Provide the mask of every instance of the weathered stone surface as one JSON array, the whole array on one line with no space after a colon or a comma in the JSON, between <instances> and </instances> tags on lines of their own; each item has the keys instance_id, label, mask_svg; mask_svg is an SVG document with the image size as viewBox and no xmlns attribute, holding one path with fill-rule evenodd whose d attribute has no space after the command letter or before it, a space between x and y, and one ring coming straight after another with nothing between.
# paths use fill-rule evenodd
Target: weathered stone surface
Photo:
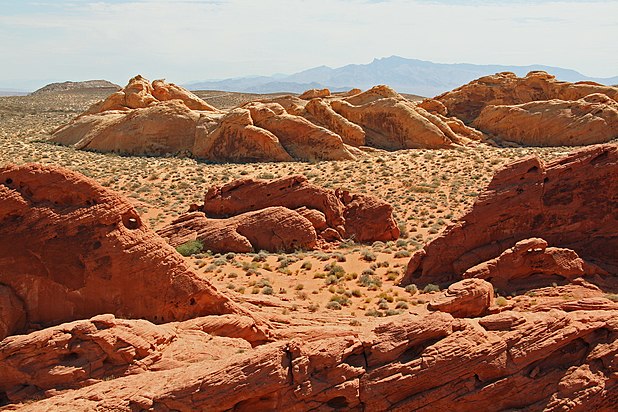
<instances>
[{"instance_id":1,"label":"weathered stone surface","mask_svg":"<svg viewBox=\"0 0 618 412\"><path fill-rule=\"evenodd\" d=\"M618 88L587 82L572 83L557 81L554 76L542 71L535 71L522 78L517 77L514 73L506 72L482 77L458 88L436 97L448 110L448 115L457 117L467 123L471 123L481 112L486 106L507 105L516 105L536 101L558 99L568 101L579 100L591 94L598 93L604 94L614 100L618 100Z\"/></svg>"},{"instance_id":2,"label":"weathered stone surface","mask_svg":"<svg viewBox=\"0 0 618 412\"><path fill-rule=\"evenodd\" d=\"M332 191L309 183L305 176L297 175L270 181L264 180L241 179L222 186L209 189L205 196L204 205L200 208L207 216L219 218L234 216L247 212L275 206L281 206L291 209L305 208L321 211L328 227L335 230L343 237L350 237L360 242L379 240L385 241L398 239L399 230L392 216L392 207L379 199L362 195L353 195L345 191L338 190ZM321 224L315 229L322 230Z\"/></svg>"},{"instance_id":3,"label":"weathered stone surface","mask_svg":"<svg viewBox=\"0 0 618 412\"><path fill-rule=\"evenodd\" d=\"M184 322L156 325L144 320L122 320L108 314L95 316L89 320L75 321L28 334L10 337L0 343L0 398L13 402L56 395L61 391L88 386L103 380L137 374L152 370L163 370L184 367L196 362L220 360L239 350L249 350L252 345L265 343L268 339L251 318L234 315L201 317Z\"/></svg>"},{"instance_id":4,"label":"weathered stone surface","mask_svg":"<svg viewBox=\"0 0 618 412\"><path fill-rule=\"evenodd\" d=\"M450 285L446 291L430 301L428 309L449 313L455 317L477 317L485 314L494 301L494 289L491 283L480 279L466 279Z\"/></svg>"},{"instance_id":5,"label":"weathered stone surface","mask_svg":"<svg viewBox=\"0 0 618 412\"><path fill-rule=\"evenodd\" d=\"M256 347L234 357L216 361L205 360L183 367L137 374L100 382L87 387L15 408L19 410L106 410L130 411L141 408L157 410L288 410L293 411L346 409L379 411L406 410L451 410L455 404L460 411L499 411L507 409L612 411L618 395L618 383L613 364L618 353L616 311L563 312L555 311L524 315L504 313L477 320L452 318L449 314L437 312L425 318L403 316L376 327L368 334L347 333L335 336L281 341Z\"/></svg>"},{"instance_id":6,"label":"weathered stone surface","mask_svg":"<svg viewBox=\"0 0 618 412\"><path fill-rule=\"evenodd\" d=\"M263 250L274 252L291 252L302 249L307 250L315 248L317 244L317 237L316 230L310 221L297 212L284 207L270 207L259 210L244 213L225 219L209 219L201 212L192 212L182 215L170 224L156 232L175 247L191 240L199 239L204 244L204 250L210 250L215 253L222 252L230 252L245 253Z\"/></svg>"},{"instance_id":7,"label":"weathered stone surface","mask_svg":"<svg viewBox=\"0 0 618 412\"><path fill-rule=\"evenodd\" d=\"M326 89L310 89L306 91L299 96L300 99L309 100L316 98L320 98L327 97L331 95L331 93L329 89L325 88Z\"/></svg>"},{"instance_id":8,"label":"weathered stone surface","mask_svg":"<svg viewBox=\"0 0 618 412\"><path fill-rule=\"evenodd\" d=\"M214 122L208 117L204 116L198 121L195 142L192 151L196 157L216 162L248 162L271 161L292 161L293 159L282 146L277 137L267 130L254 126L250 113L247 109L238 108L231 111L220 119L218 123Z\"/></svg>"},{"instance_id":9,"label":"weathered stone surface","mask_svg":"<svg viewBox=\"0 0 618 412\"><path fill-rule=\"evenodd\" d=\"M498 257L474 266L462 274L463 278L476 278L488 280L501 291L527 290L543 286L549 286L554 283L565 283L581 277L607 274L599 268L585 262L573 250L560 248L548 247L545 239L533 238L517 242L515 246L505 251Z\"/></svg>"},{"instance_id":10,"label":"weathered stone surface","mask_svg":"<svg viewBox=\"0 0 618 412\"><path fill-rule=\"evenodd\" d=\"M29 164L29 165L0 167L0 284L9 289L22 302L26 316L25 329L52 325L105 313L112 313L123 317L147 319L156 323L187 319L205 314L243 313L241 309L220 293L207 281L199 278L187 266L182 258L163 240L143 225L137 212L126 200L90 179L76 173L56 167ZM7 333L23 332L22 327Z\"/></svg>"},{"instance_id":11,"label":"weathered stone surface","mask_svg":"<svg viewBox=\"0 0 618 412\"><path fill-rule=\"evenodd\" d=\"M172 100L147 107L132 110L125 112L115 110L81 116L66 125L59 128L54 133L52 142L73 146L78 149L82 149L138 155L159 155L191 152L194 146L197 123L200 117L199 113L189 109L181 102L177 100Z\"/></svg>"},{"instance_id":12,"label":"weathered stone surface","mask_svg":"<svg viewBox=\"0 0 618 412\"><path fill-rule=\"evenodd\" d=\"M539 146L570 146L606 143L618 137L618 103L604 94L592 94L575 101L555 100L538 101L517 105L486 106L472 124L476 128L504 140L526 145Z\"/></svg>"},{"instance_id":13,"label":"weathered stone surface","mask_svg":"<svg viewBox=\"0 0 618 412\"><path fill-rule=\"evenodd\" d=\"M412 257L402 283L448 283L461 279L461 274L479 263L495 258L519 241L534 237L541 237L553 246L572 249L578 256L610 273L618 273L618 206L618 145L598 145L578 151L544 165L536 156L514 162L497 172L489 186L480 196L470 211ZM607 277L603 281L614 282L616 277Z\"/></svg>"},{"instance_id":14,"label":"weathered stone surface","mask_svg":"<svg viewBox=\"0 0 618 412\"><path fill-rule=\"evenodd\" d=\"M23 329L26 324L26 312L22 301L21 300L10 287L0 285L0 341L15 331Z\"/></svg>"},{"instance_id":15,"label":"weathered stone surface","mask_svg":"<svg viewBox=\"0 0 618 412\"><path fill-rule=\"evenodd\" d=\"M344 143L354 147L366 145L364 129L356 124L351 122L333 110L329 102L319 99L315 99L308 102L304 109L311 115L310 120L338 134Z\"/></svg>"},{"instance_id":16,"label":"weathered stone surface","mask_svg":"<svg viewBox=\"0 0 618 412\"><path fill-rule=\"evenodd\" d=\"M329 130L314 124L304 118L288 114L283 107L275 103L267 104L254 102L243 106L249 110L256 126L267 130L276 135L279 140L288 153L295 158L308 161L319 160L352 160L356 158L345 146L340 136Z\"/></svg>"}]
</instances>

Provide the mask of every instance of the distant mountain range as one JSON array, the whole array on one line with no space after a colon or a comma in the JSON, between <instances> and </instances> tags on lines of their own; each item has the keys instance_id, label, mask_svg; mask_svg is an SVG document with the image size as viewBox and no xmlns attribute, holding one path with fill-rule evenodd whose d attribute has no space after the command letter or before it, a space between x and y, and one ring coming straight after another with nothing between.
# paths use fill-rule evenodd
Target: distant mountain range
<instances>
[{"instance_id":1,"label":"distant mountain range","mask_svg":"<svg viewBox=\"0 0 618 412\"><path fill-rule=\"evenodd\" d=\"M580 81L593 81L607 85L618 85L618 76L610 78L592 78L573 70L541 65L519 66L460 64L444 64L394 56L385 58L375 59L370 64L352 64L337 68L320 66L289 75L259 76L233 78L221 80L193 82L182 86L192 90L215 90L256 93L290 92L299 93L310 88L328 88L334 91L344 91L355 87L366 89L378 84L387 84L399 92L428 96L434 96L453 89L480 77L499 72L510 71L521 77L534 70L543 70L555 75L558 79L571 82Z\"/></svg>"}]
</instances>

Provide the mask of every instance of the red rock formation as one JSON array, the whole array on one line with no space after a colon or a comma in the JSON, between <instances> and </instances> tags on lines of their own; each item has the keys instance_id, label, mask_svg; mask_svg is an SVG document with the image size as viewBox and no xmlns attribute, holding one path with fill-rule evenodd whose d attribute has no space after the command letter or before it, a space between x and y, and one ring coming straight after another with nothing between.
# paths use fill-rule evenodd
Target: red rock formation
<instances>
[{"instance_id":1,"label":"red rock formation","mask_svg":"<svg viewBox=\"0 0 618 412\"><path fill-rule=\"evenodd\" d=\"M361 242L377 240L396 240L399 236L399 230L392 216L392 206L375 198L359 195L351 195L344 191L331 191L309 183L304 176L297 175L270 181L246 179L238 180L222 186L209 189L205 196L204 205L200 208L207 216L219 218L239 215L239 214L275 206L281 206L291 209L306 208L318 210L323 213L327 225L344 237L350 237Z\"/></svg>"},{"instance_id":2,"label":"red rock formation","mask_svg":"<svg viewBox=\"0 0 618 412\"><path fill-rule=\"evenodd\" d=\"M476 317L487 314L488 309L493 305L494 299L494 290L492 283L479 279L466 279L450 285L446 291L430 301L428 307L429 309L448 313L455 317Z\"/></svg>"},{"instance_id":3,"label":"red rock formation","mask_svg":"<svg viewBox=\"0 0 618 412\"><path fill-rule=\"evenodd\" d=\"M600 267L610 273L618 274L618 166L618 145L599 145L577 151L544 165L537 157L529 157L510 164L496 174L486 191L481 194L471 210L411 258L403 283L448 283L461 279L461 275L473 266L496 257L519 241L533 237L541 237L553 246L572 249L583 259Z\"/></svg>"},{"instance_id":4,"label":"red rock formation","mask_svg":"<svg viewBox=\"0 0 618 412\"><path fill-rule=\"evenodd\" d=\"M81 388L108 379L137 374L152 370L165 370L184 367L199 361L216 361L225 358L238 351L251 349L252 345L261 344L270 339L255 324L251 318L234 315L201 317L184 322L156 325L144 320L127 320L115 319L113 315L99 315L88 320L71 322L25 335L12 336L0 343L0 399L17 402L33 398L42 398L52 396L64 390Z\"/></svg>"},{"instance_id":5,"label":"red rock formation","mask_svg":"<svg viewBox=\"0 0 618 412\"><path fill-rule=\"evenodd\" d=\"M337 336L322 335L267 344L218 361L200 360L188 366L137 374L99 382L87 387L14 408L18 410L106 410L129 411L139 409L166 410L207 410L212 411L287 410L291 411L344 409L380 411L405 410L452 410L455 404L458 411L498 411L512 409L561 411L612 411L618 396L618 383L612 366L618 350L614 343L618 337L617 311L560 312L555 310L536 314L507 312L478 319L455 319L444 313L436 313L424 318L401 316L389 323L382 324L365 334L341 330Z\"/></svg>"},{"instance_id":6,"label":"red rock formation","mask_svg":"<svg viewBox=\"0 0 618 412\"><path fill-rule=\"evenodd\" d=\"M356 124L351 122L344 117L335 112L327 101L319 99L315 99L308 102L305 107L306 112L311 116L306 116L309 120L330 130L338 134L344 143L356 147L366 145L364 129Z\"/></svg>"},{"instance_id":7,"label":"red rock formation","mask_svg":"<svg viewBox=\"0 0 618 412\"><path fill-rule=\"evenodd\" d=\"M210 219L200 212L193 212L182 215L157 233L175 247L191 240L199 239L204 244L204 250L209 250L213 252L229 252L246 253L264 250L275 252L291 252L302 249L306 250L315 249L317 242L317 235L315 229L310 221L295 211L282 207L269 207L260 210L244 213L225 219Z\"/></svg>"},{"instance_id":8,"label":"red rock formation","mask_svg":"<svg viewBox=\"0 0 618 412\"><path fill-rule=\"evenodd\" d=\"M503 106L486 106L472 124L475 128L496 136L501 139L526 145L541 146L568 146L585 145L608 142L618 137L618 103L603 94L592 94L575 101L553 100L532 102L519 105Z\"/></svg>"},{"instance_id":9,"label":"red rock formation","mask_svg":"<svg viewBox=\"0 0 618 412\"><path fill-rule=\"evenodd\" d=\"M0 281L11 302L17 298L23 305L27 329L51 325L104 313L113 313L119 316L147 319L156 323L175 320L182 320L206 314L239 313L244 312L206 281L197 277L187 266L182 258L164 241L143 225L137 212L127 201L92 180L73 172L58 168L31 164L22 166L7 166L0 169ZM8 333L22 332L20 314L8 318L12 326Z\"/></svg>"},{"instance_id":10,"label":"red rock formation","mask_svg":"<svg viewBox=\"0 0 618 412\"><path fill-rule=\"evenodd\" d=\"M578 100L595 93L604 94L614 100L618 100L618 88L606 86L588 82L572 83L557 81L554 76L542 71L535 71L529 73L526 77L520 78L513 73L505 72L479 78L465 85L436 97L448 110L448 115L457 117L469 125L481 112L487 106L494 105L516 105L536 101L558 99L567 101Z\"/></svg>"},{"instance_id":11,"label":"red rock formation","mask_svg":"<svg viewBox=\"0 0 618 412\"><path fill-rule=\"evenodd\" d=\"M498 257L470 268L462 276L466 278L476 278L488 280L501 291L509 292L519 290L527 290L543 286L548 286L554 283L564 283L580 277L608 274L599 268L585 262L573 250L560 248L548 247L546 240L535 238L518 241L515 246L505 251Z\"/></svg>"}]
</instances>

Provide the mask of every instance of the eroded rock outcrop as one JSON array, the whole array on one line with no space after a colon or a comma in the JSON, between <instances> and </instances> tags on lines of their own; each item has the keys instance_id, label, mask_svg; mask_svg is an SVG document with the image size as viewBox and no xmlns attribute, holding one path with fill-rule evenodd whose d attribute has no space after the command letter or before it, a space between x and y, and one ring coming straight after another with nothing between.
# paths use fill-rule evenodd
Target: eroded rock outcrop
<instances>
[{"instance_id":1,"label":"eroded rock outcrop","mask_svg":"<svg viewBox=\"0 0 618 412\"><path fill-rule=\"evenodd\" d=\"M496 258L503 252L522 240L535 237L541 237L554 247L572 249L581 259L598 266L610 273L618 273L618 206L618 145L599 145L577 151L546 164L535 157L526 158L512 163L496 173L488 188L480 196L470 211L423 248L412 256L403 283L448 283L461 279L462 274L477 264ZM615 282L616 277L608 277L606 282Z\"/></svg>"},{"instance_id":2,"label":"eroded rock outcrop","mask_svg":"<svg viewBox=\"0 0 618 412\"><path fill-rule=\"evenodd\" d=\"M403 316L363 334L341 331L338 336L295 339L268 344L245 350L232 358L198 361L188 366L131 375L95 383L90 386L16 408L20 410L106 410L130 411L137 409L170 410L295 410L334 409L379 411L394 410L449 410L456 404L459 411L498 411L508 409L594 411L611 411L618 395L618 383L612 366L618 350L614 343L618 337L617 311L564 312L554 310L535 314L506 312L478 319L457 319L440 312L421 318Z\"/></svg>"},{"instance_id":3,"label":"eroded rock outcrop","mask_svg":"<svg viewBox=\"0 0 618 412\"><path fill-rule=\"evenodd\" d=\"M199 239L202 243L205 250L209 250L216 253L230 252L243 253L256 252L262 250L274 252L292 252L298 250L310 250L315 248L317 244L317 237L316 230L310 221L297 212L284 207L270 207L259 210L244 213L225 219L209 219L201 212L193 212L183 215L157 233L175 247L191 240Z\"/></svg>"},{"instance_id":4,"label":"eroded rock outcrop","mask_svg":"<svg viewBox=\"0 0 618 412\"><path fill-rule=\"evenodd\" d=\"M20 166L7 166L0 169L0 295L17 311L8 317L2 308L4 335L68 321L87 318L102 313L112 313L123 317L147 319L156 323L187 319L206 314L243 313L241 309L220 293L207 281L199 278L189 269L182 258L163 240L143 225L137 211L123 198L82 175L60 168L32 164ZM20 315L20 304L25 315Z\"/></svg>"},{"instance_id":5,"label":"eroded rock outcrop","mask_svg":"<svg viewBox=\"0 0 618 412\"><path fill-rule=\"evenodd\" d=\"M573 101L581 99L591 94L600 93L605 95L614 100L618 100L618 88L587 82L570 83L556 80L554 76L542 71L532 71L527 76L520 78L510 71L482 77L458 88L436 97L447 109L450 116L455 116L468 124L478 117L481 112L486 106L509 105L517 105L530 102L557 99L565 101Z\"/></svg>"},{"instance_id":6,"label":"eroded rock outcrop","mask_svg":"<svg viewBox=\"0 0 618 412\"><path fill-rule=\"evenodd\" d=\"M488 280L501 291L511 292L518 290L525 290L553 284L569 282L577 278L608 274L599 268L584 261L573 251L569 249L550 247L544 239L533 238L517 242L515 246L505 251L498 257L474 266L463 273L463 278L475 278Z\"/></svg>"},{"instance_id":7,"label":"eroded rock outcrop","mask_svg":"<svg viewBox=\"0 0 618 412\"><path fill-rule=\"evenodd\" d=\"M538 101L517 105L494 105L486 106L472 124L475 128L508 141L531 146L572 146L605 143L618 138L618 103L605 95L597 93L589 95L575 101L555 100Z\"/></svg>"},{"instance_id":8,"label":"eroded rock outcrop","mask_svg":"<svg viewBox=\"0 0 618 412\"><path fill-rule=\"evenodd\" d=\"M248 252L261 250L276 251L289 251L314 249L318 245L317 241L328 242L351 238L359 242L387 241L397 239L400 233L389 204L376 198L363 195L355 195L339 190L332 191L309 183L305 176L297 175L270 181L266 180L240 179L222 186L209 189L202 206L196 206L193 211L186 213L158 232L174 246L199 238L207 249L219 252Z\"/></svg>"},{"instance_id":9,"label":"eroded rock outcrop","mask_svg":"<svg viewBox=\"0 0 618 412\"><path fill-rule=\"evenodd\" d=\"M486 314L489 308L493 305L494 297L494 289L492 283L479 279L466 279L450 285L446 291L430 301L428 307L429 309L448 313L455 317L477 317Z\"/></svg>"}]
</instances>

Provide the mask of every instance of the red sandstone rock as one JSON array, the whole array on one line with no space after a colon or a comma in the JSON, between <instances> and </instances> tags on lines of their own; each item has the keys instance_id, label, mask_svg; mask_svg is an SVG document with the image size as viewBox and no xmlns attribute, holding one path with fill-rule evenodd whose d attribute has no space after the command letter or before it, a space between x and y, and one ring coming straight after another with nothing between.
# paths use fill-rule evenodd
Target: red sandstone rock
<instances>
[{"instance_id":1,"label":"red sandstone rock","mask_svg":"<svg viewBox=\"0 0 618 412\"><path fill-rule=\"evenodd\" d=\"M608 142L618 137L618 103L604 94L592 94L575 101L553 100L532 102L519 105L486 106L472 124L476 128L504 140L526 145L539 146L568 146L585 145Z\"/></svg>"},{"instance_id":2,"label":"red sandstone rock","mask_svg":"<svg viewBox=\"0 0 618 412\"><path fill-rule=\"evenodd\" d=\"M547 243L544 239L533 238L517 242L515 246L505 251L496 258L477 265L467 270L462 276L466 278L476 278L488 280L501 291L529 290L542 286L548 286L554 283L562 283L586 276L593 276L597 274L606 274L600 269L583 261L575 252L569 249L547 247Z\"/></svg>"},{"instance_id":3,"label":"red sandstone rock","mask_svg":"<svg viewBox=\"0 0 618 412\"><path fill-rule=\"evenodd\" d=\"M300 214L284 207L270 207L259 210L244 213L225 219L210 219L200 212L193 212L182 215L170 224L156 232L175 247L191 240L199 239L204 244L204 250L209 250L216 253L221 252L229 252L246 253L264 250L272 252L292 252L300 249L309 250L316 247L317 237L316 231L311 222Z\"/></svg>"},{"instance_id":4,"label":"red sandstone rock","mask_svg":"<svg viewBox=\"0 0 618 412\"><path fill-rule=\"evenodd\" d=\"M392 216L392 206L382 201L368 196L352 195L343 191L331 191L309 183L304 176L297 175L270 181L262 181L247 179L238 180L222 186L209 189L205 196L204 204L200 209L210 217L227 217L275 206L282 206L292 210L304 207L317 210L323 213L327 225L344 237L350 237L360 242L379 240L396 240L399 236L399 230Z\"/></svg>"},{"instance_id":5,"label":"red sandstone rock","mask_svg":"<svg viewBox=\"0 0 618 412\"><path fill-rule=\"evenodd\" d=\"M492 283L479 279L467 279L451 284L446 291L430 301L428 309L449 313L455 317L477 317L486 314L488 309L493 305L494 297L494 290Z\"/></svg>"},{"instance_id":6,"label":"red sandstone rock","mask_svg":"<svg viewBox=\"0 0 618 412\"><path fill-rule=\"evenodd\" d=\"M436 97L448 110L448 115L457 117L467 123L471 123L481 112L486 106L495 105L516 105L536 101L558 99L567 101L578 100L595 93L602 93L614 100L618 100L618 88L582 82L578 83L572 83L557 81L555 77L545 72L535 71L522 78L518 78L515 74L508 72L482 77L456 89Z\"/></svg>"},{"instance_id":7,"label":"red sandstone rock","mask_svg":"<svg viewBox=\"0 0 618 412\"><path fill-rule=\"evenodd\" d=\"M156 323L186 319L205 314L244 313L241 309L220 293L207 281L199 278L189 269L182 258L164 241L143 225L137 212L126 200L90 179L76 173L59 168L31 164L20 166L7 166L0 169L0 284L9 289L9 302L14 301L13 294L22 302L26 316L25 328L54 325L62 322L86 318L103 313L113 313L118 316L147 319ZM15 329L4 333L24 332L18 315L8 318Z\"/></svg>"},{"instance_id":8,"label":"red sandstone rock","mask_svg":"<svg viewBox=\"0 0 618 412\"><path fill-rule=\"evenodd\" d=\"M308 117L309 120L322 126L336 133L340 136L344 143L354 146L364 146L366 143L364 130L356 124L351 122L333 110L328 102L320 99L315 99L310 101L306 104L305 109L311 116Z\"/></svg>"},{"instance_id":9,"label":"red sandstone rock","mask_svg":"<svg viewBox=\"0 0 618 412\"><path fill-rule=\"evenodd\" d=\"M14 408L18 410L105 410L130 411L135 409L224 411L275 410L299 411L321 409L369 410L373 411L410 410L451 410L455 404L458 411L500 411L505 409L599 411L613 411L618 393L618 383L612 366L618 350L614 343L618 337L617 311L560 312L555 310L536 314L501 313L476 320L454 319L448 314L437 312L425 318L402 316L376 327L368 334L340 331L338 335L275 342L249 349L230 358L218 360L200 360L188 366L131 375L96 383L91 386Z\"/></svg>"},{"instance_id":10,"label":"red sandstone rock","mask_svg":"<svg viewBox=\"0 0 618 412\"><path fill-rule=\"evenodd\" d=\"M412 257L402 283L448 283L458 280L465 271L482 262L495 258L519 241L533 237L541 237L553 246L572 249L581 258L600 267L610 273L618 273L618 159L618 145L600 145L580 150L546 164L534 156L512 163L496 173L488 188L480 196L470 211ZM607 277L601 281L615 283L615 278Z\"/></svg>"},{"instance_id":11,"label":"red sandstone rock","mask_svg":"<svg viewBox=\"0 0 618 412\"><path fill-rule=\"evenodd\" d=\"M200 361L216 361L227 357L239 350L249 350L252 345L265 343L269 338L255 324L252 318L234 315L201 317L184 322L156 325L144 320L127 320L115 319L113 315L99 315L88 320L71 322L25 335L14 336L0 342L0 397L12 402L52 396L69 389L76 389L109 379L141 373L152 370L164 370L184 367Z\"/></svg>"}]
</instances>

